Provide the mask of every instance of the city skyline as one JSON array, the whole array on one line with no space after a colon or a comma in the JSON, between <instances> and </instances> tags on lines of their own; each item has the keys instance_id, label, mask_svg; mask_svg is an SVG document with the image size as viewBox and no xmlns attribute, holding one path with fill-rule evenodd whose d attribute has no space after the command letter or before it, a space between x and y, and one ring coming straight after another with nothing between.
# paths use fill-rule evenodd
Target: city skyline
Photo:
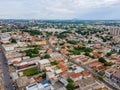
<instances>
[{"instance_id":1,"label":"city skyline","mask_svg":"<svg viewBox=\"0 0 120 90\"><path fill-rule=\"evenodd\" d=\"M42 19L46 20L47 19L52 20L56 19L65 20L71 19L88 20L115 20L120 19L119 17L120 13L119 11L120 7L120 1L118 0L62 0L60 1L56 0L52 0L52 3L51 0L19 0L21 1L15 0L0 0L0 19Z\"/></svg>"}]
</instances>

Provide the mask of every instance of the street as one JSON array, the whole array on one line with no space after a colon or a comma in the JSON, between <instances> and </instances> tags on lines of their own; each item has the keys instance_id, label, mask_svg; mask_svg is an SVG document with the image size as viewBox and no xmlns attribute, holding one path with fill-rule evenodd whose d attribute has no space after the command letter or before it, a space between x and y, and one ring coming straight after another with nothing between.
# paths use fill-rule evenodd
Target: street
<instances>
[{"instance_id":1,"label":"street","mask_svg":"<svg viewBox=\"0 0 120 90\"><path fill-rule=\"evenodd\" d=\"M55 51L56 51L56 48L51 45L48 39L46 39L47 46L48 44L52 50Z\"/></svg>"},{"instance_id":2,"label":"street","mask_svg":"<svg viewBox=\"0 0 120 90\"><path fill-rule=\"evenodd\" d=\"M0 52L0 60L3 72L3 76L5 88L7 90L15 90L13 84L13 82L10 76L10 72L8 70L8 66L7 61L4 54L2 50ZM2 48L0 44L0 50Z\"/></svg>"}]
</instances>

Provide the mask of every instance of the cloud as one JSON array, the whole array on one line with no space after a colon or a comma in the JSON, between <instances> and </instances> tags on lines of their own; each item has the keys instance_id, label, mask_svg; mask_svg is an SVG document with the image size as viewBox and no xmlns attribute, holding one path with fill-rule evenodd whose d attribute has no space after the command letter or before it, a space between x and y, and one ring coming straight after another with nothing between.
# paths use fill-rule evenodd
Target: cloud
<instances>
[{"instance_id":1,"label":"cloud","mask_svg":"<svg viewBox=\"0 0 120 90\"><path fill-rule=\"evenodd\" d=\"M62 13L67 14L65 13L69 14L67 13L73 13L75 12L71 10L66 8L58 8L53 7L49 8L45 8L49 11L55 13Z\"/></svg>"},{"instance_id":2,"label":"cloud","mask_svg":"<svg viewBox=\"0 0 120 90\"><path fill-rule=\"evenodd\" d=\"M84 17L82 18L88 17L89 14L94 15L96 17L101 15L97 15L96 11L102 13L103 16L107 15L109 15L107 14L114 16L110 18L114 18L115 15L112 14L116 14L120 15L120 13L118 13L120 8L120 0L0 0L0 18L28 18L45 19L67 19L79 17ZM110 12L114 10L117 12ZM104 9L106 9L106 12L104 12ZM102 16L100 17L101 19L102 17Z\"/></svg>"}]
</instances>

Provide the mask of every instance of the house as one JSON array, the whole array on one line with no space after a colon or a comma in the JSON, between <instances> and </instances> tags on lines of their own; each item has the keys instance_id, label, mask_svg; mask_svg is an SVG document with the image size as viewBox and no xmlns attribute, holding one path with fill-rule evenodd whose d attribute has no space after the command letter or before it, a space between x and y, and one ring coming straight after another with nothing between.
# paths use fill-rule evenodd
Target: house
<instances>
[{"instance_id":1,"label":"house","mask_svg":"<svg viewBox=\"0 0 120 90\"><path fill-rule=\"evenodd\" d=\"M17 80L19 78L17 73L16 72L12 72L11 74L10 72L10 76L11 76L13 81Z\"/></svg>"},{"instance_id":2,"label":"house","mask_svg":"<svg viewBox=\"0 0 120 90\"><path fill-rule=\"evenodd\" d=\"M36 45L46 45L46 41L41 41L39 42L35 42Z\"/></svg>"},{"instance_id":3,"label":"house","mask_svg":"<svg viewBox=\"0 0 120 90\"><path fill-rule=\"evenodd\" d=\"M71 72L70 77L74 82L79 80L83 78L81 77L84 76L80 73L72 73Z\"/></svg>"},{"instance_id":4,"label":"house","mask_svg":"<svg viewBox=\"0 0 120 90\"><path fill-rule=\"evenodd\" d=\"M49 84L44 84L38 83L35 83L31 84L27 86L26 85L26 90L51 90L51 85Z\"/></svg>"},{"instance_id":5,"label":"house","mask_svg":"<svg viewBox=\"0 0 120 90\"><path fill-rule=\"evenodd\" d=\"M23 77L21 77L16 80L16 83L19 89L20 90L24 89L29 83L29 79L25 76Z\"/></svg>"},{"instance_id":6,"label":"house","mask_svg":"<svg viewBox=\"0 0 120 90\"><path fill-rule=\"evenodd\" d=\"M67 80L61 77L58 77L58 80L65 86L69 85L68 84Z\"/></svg>"},{"instance_id":7,"label":"house","mask_svg":"<svg viewBox=\"0 0 120 90\"><path fill-rule=\"evenodd\" d=\"M93 56L96 57L103 57L104 55L102 53L96 52L92 52Z\"/></svg>"},{"instance_id":8,"label":"house","mask_svg":"<svg viewBox=\"0 0 120 90\"><path fill-rule=\"evenodd\" d=\"M56 43L57 43L58 39L57 37L51 36L49 39L49 41L51 44Z\"/></svg>"},{"instance_id":9,"label":"house","mask_svg":"<svg viewBox=\"0 0 120 90\"><path fill-rule=\"evenodd\" d=\"M112 62L117 63L115 62L120 62L120 58L118 57L112 57L111 60L112 58Z\"/></svg>"},{"instance_id":10,"label":"house","mask_svg":"<svg viewBox=\"0 0 120 90\"><path fill-rule=\"evenodd\" d=\"M119 52L120 48L119 50L119 47L114 47L110 50L113 52Z\"/></svg>"},{"instance_id":11,"label":"house","mask_svg":"<svg viewBox=\"0 0 120 90\"><path fill-rule=\"evenodd\" d=\"M67 66L64 64L60 63L56 66L62 70L62 72L63 72L67 70Z\"/></svg>"},{"instance_id":12,"label":"house","mask_svg":"<svg viewBox=\"0 0 120 90\"><path fill-rule=\"evenodd\" d=\"M57 52L52 52L54 53L50 53L51 58L54 58L62 56L61 55L61 54Z\"/></svg>"},{"instance_id":13,"label":"house","mask_svg":"<svg viewBox=\"0 0 120 90\"><path fill-rule=\"evenodd\" d=\"M120 69L116 70L117 71L113 74L112 74L111 78L116 84L120 86Z\"/></svg>"},{"instance_id":14,"label":"house","mask_svg":"<svg viewBox=\"0 0 120 90\"><path fill-rule=\"evenodd\" d=\"M67 49L66 48L62 48L60 51L62 52L60 53L67 54L69 53Z\"/></svg>"},{"instance_id":15,"label":"house","mask_svg":"<svg viewBox=\"0 0 120 90\"><path fill-rule=\"evenodd\" d=\"M103 65L103 63L99 62L95 62L91 64L89 64L89 67L94 68L98 68L98 67Z\"/></svg>"},{"instance_id":16,"label":"house","mask_svg":"<svg viewBox=\"0 0 120 90\"><path fill-rule=\"evenodd\" d=\"M0 41L3 43L9 43L10 42L9 39L11 38L9 33L2 33L0 36Z\"/></svg>"},{"instance_id":17,"label":"house","mask_svg":"<svg viewBox=\"0 0 120 90\"><path fill-rule=\"evenodd\" d=\"M59 76L65 78L63 79L68 79L69 77L69 72L66 71L61 73L60 72Z\"/></svg>"},{"instance_id":18,"label":"house","mask_svg":"<svg viewBox=\"0 0 120 90\"><path fill-rule=\"evenodd\" d=\"M52 85L54 85L58 80L58 78L54 77L53 77L49 79Z\"/></svg>"},{"instance_id":19,"label":"house","mask_svg":"<svg viewBox=\"0 0 120 90\"><path fill-rule=\"evenodd\" d=\"M116 71L116 69L112 68L110 68L105 71L105 75L107 78L111 78L112 74L114 74Z\"/></svg>"},{"instance_id":20,"label":"house","mask_svg":"<svg viewBox=\"0 0 120 90\"><path fill-rule=\"evenodd\" d=\"M56 72L54 73L59 74L63 72L62 69L58 69L54 71Z\"/></svg>"},{"instance_id":21,"label":"house","mask_svg":"<svg viewBox=\"0 0 120 90\"><path fill-rule=\"evenodd\" d=\"M52 61L56 61L63 60L65 62L67 62L66 56L63 54L61 54L57 52L52 52L54 53L50 53L50 57L52 57L48 60Z\"/></svg>"},{"instance_id":22,"label":"house","mask_svg":"<svg viewBox=\"0 0 120 90\"><path fill-rule=\"evenodd\" d=\"M102 86L98 84L95 79L91 76L90 77L81 79L75 82L75 85L79 86L80 88L78 89L83 90L95 90L97 89L92 89L99 86Z\"/></svg>"},{"instance_id":23,"label":"house","mask_svg":"<svg viewBox=\"0 0 120 90\"><path fill-rule=\"evenodd\" d=\"M17 42L18 47L26 47L27 45L27 43L25 42L19 42L21 41Z\"/></svg>"},{"instance_id":24,"label":"house","mask_svg":"<svg viewBox=\"0 0 120 90\"><path fill-rule=\"evenodd\" d=\"M50 78L54 78L55 77L55 73L53 72L46 72L46 77L49 81Z\"/></svg>"},{"instance_id":25,"label":"house","mask_svg":"<svg viewBox=\"0 0 120 90\"><path fill-rule=\"evenodd\" d=\"M81 67L75 66L76 67L72 67L74 68L73 72L78 73L80 73L84 71L85 70Z\"/></svg>"},{"instance_id":26,"label":"house","mask_svg":"<svg viewBox=\"0 0 120 90\"><path fill-rule=\"evenodd\" d=\"M103 52L105 55L109 52L111 52L111 49L109 48L105 48L104 47Z\"/></svg>"},{"instance_id":27,"label":"house","mask_svg":"<svg viewBox=\"0 0 120 90\"><path fill-rule=\"evenodd\" d=\"M7 58L8 62L8 64L11 64L16 61L18 62L22 61L22 57L20 56L16 57L13 57Z\"/></svg>"},{"instance_id":28,"label":"house","mask_svg":"<svg viewBox=\"0 0 120 90\"><path fill-rule=\"evenodd\" d=\"M5 55L7 59L13 58L22 57L24 55L21 53L19 53L15 51L8 51L10 52L5 52Z\"/></svg>"},{"instance_id":29,"label":"house","mask_svg":"<svg viewBox=\"0 0 120 90\"><path fill-rule=\"evenodd\" d=\"M39 60L40 68L40 70L45 70L45 66L46 67L50 66L50 61L47 59L42 59L44 60Z\"/></svg>"},{"instance_id":30,"label":"house","mask_svg":"<svg viewBox=\"0 0 120 90\"><path fill-rule=\"evenodd\" d=\"M85 71L83 73L82 71L83 78L86 78L91 76L91 74L89 72Z\"/></svg>"},{"instance_id":31,"label":"house","mask_svg":"<svg viewBox=\"0 0 120 90\"><path fill-rule=\"evenodd\" d=\"M11 44L7 44L9 45L3 45L4 50L7 51L11 51L15 50L15 45Z\"/></svg>"},{"instance_id":32,"label":"house","mask_svg":"<svg viewBox=\"0 0 120 90\"><path fill-rule=\"evenodd\" d=\"M48 53L52 53L54 51L52 49L48 49L47 52Z\"/></svg>"}]
</instances>

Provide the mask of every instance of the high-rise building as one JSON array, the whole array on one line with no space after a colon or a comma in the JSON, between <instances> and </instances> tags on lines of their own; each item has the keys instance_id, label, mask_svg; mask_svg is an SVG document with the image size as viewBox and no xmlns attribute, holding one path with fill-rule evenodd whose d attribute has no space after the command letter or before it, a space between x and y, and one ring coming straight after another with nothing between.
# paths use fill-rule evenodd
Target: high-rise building
<instances>
[{"instance_id":1,"label":"high-rise building","mask_svg":"<svg viewBox=\"0 0 120 90\"><path fill-rule=\"evenodd\" d=\"M110 34L115 35L120 35L120 27L109 27L109 30Z\"/></svg>"}]
</instances>

